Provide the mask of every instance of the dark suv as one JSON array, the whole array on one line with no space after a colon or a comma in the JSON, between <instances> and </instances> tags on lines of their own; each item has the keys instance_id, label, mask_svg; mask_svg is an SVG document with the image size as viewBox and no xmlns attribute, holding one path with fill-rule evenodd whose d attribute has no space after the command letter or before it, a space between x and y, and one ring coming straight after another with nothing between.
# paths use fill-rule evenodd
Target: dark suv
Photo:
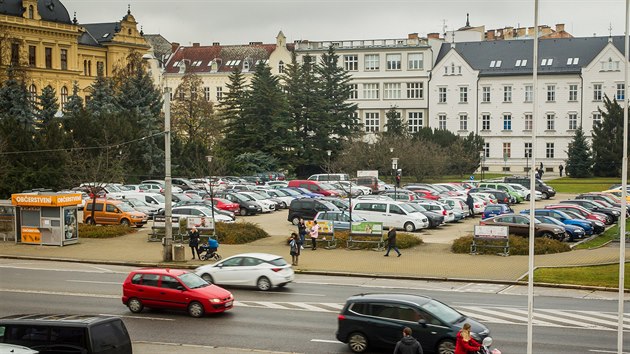
<instances>
[{"instance_id":1,"label":"dark suv","mask_svg":"<svg viewBox=\"0 0 630 354\"><path fill-rule=\"evenodd\" d=\"M328 201L311 198L299 198L294 200L290 203L287 221L291 222L295 225L297 225L300 217L306 220L313 220L317 213L321 211L339 211L340 209Z\"/></svg>"},{"instance_id":2,"label":"dark suv","mask_svg":"<svg viewBox=\"0 0 630 354\"><path fill-rule=\"evenodd\" d=\"M338 317L338 329L336 333L336 339L347 344L354 353L363 353L370 347L393 348L402 335L402 329L410 326L414 337L421 343L424 353L453 353L455 348L456 334L466 322L471 324L471 335L480 343L489 333L489 328L441 302L425 296L409 294L383 293L379 294L358 294L347 299L346 303Z\"/></svg>"},{"instance_id":3,"label":"dark suv","mask_svg":"<svg viewBox=\"0 0 630 354\"><path fill-rule=\"evenodd\" d=\"M34 314L32 315L14 315L0 318L0 342L24 346L38 351L42 353L79 353L90 354L94 353L107 354L132 354L132 344L127 329L120 318L100 315L66 315Z\"/></svg>"},{"instance_id":4,"label":"dark suv","mask_svg":"<svg viewBox=\"0 0 630 354\"><path fill-rule=\"evenodd\" d=\"M535 190L541 192L544 199L548 199L556 195L556 191L550 186L546 184L540 179L536 179L535 186ZM509 177L505 177L504 180L505 183L514 183L522 185L526 188L530 188L530 181L529 177L513 176Z\"/></svg>"}]
</instances>

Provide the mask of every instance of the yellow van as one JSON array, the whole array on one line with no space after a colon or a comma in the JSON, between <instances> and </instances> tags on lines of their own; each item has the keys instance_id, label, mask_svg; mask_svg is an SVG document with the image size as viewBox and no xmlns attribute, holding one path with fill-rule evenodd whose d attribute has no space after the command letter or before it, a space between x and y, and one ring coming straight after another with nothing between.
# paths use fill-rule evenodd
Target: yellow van
<instances>
[{"instance_id":1,"label":"yellow van","mask_svg":"<svg viewBox=\"0 0 630 354\"><path fill-rule=\"evenodd\" d=\"M92 212L93 201L91 200L86 203L83 212L83 222L87 224L118 225L141 227L147 222L148 218L146 214L137 211L123 201L108 199L96 199L94 206L94 211Z\"/></svg>"}]
</instances>

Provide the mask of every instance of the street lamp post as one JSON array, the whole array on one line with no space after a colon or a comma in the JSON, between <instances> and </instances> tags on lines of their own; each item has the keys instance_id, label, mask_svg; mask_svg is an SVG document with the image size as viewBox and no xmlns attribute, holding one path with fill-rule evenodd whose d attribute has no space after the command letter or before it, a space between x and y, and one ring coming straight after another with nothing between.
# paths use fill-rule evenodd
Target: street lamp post
<instances>
[{"instance_id":1,"label":"street lamp post","mask_svg":"<svg viewBox=\"0 0 630 354\"><path fill-rule=\"evenodd\" d=\"M392 170L391 181L392 179L392 184L396 185L395 184L395 170ZM392 147L389 148L390 154L391 157L393 154L394 148Z\"/></svg>"},{"instance_id":2,"label":"street lamp post","mask_svg":"<svg viewBox=\"0 0 630 354\"><path fill-rule=\"evenodd\" d=\"M483 181L484 173L484 168L485 152L486 151L482 150L480 152L479 150L480 158L480 180Z\"/></svg>"},{"instance_id":3,"label":"street lamp post","mask_svg":"<svg viewBox=\"0 0 630 354\"><path fill-rule=\"evenodd\" d=\"M327 175L328 182L330 182L330 163L331 155L332 151L330 150L326 150L326 151L328 158Z\"/></svg>"},{"instance_id":4,"label":"street lamp post","mask_svg":"<svg viewBox=\"0 0 630 354\"><path fill-rule=\"evenodd\" d=\"M398 158L394 157L392 159L392 170L395 177L398 167ZM397 182L398 181L394 180L394 192L395 190L394 197L396 201L397 199Z\"/></svg>"},{"instance_id":5,"label":"street lamp post","mask_svg":"<svg viewBox=\"0 0 630 354\"><path fill-rule=\"evenodd\" d=\"M211 205L212 224L213 228L212 232L212 236L216 239L216 227L215 223L214 202L214 197L213 192L212 181L211 178L209 182L210 192L211 201L212 207ZM209 164L209 167L211 167L211 163L213 156L208 155L206 158ZM210 177L213 174L209 173Z\"/></svg>"}]
</instances>

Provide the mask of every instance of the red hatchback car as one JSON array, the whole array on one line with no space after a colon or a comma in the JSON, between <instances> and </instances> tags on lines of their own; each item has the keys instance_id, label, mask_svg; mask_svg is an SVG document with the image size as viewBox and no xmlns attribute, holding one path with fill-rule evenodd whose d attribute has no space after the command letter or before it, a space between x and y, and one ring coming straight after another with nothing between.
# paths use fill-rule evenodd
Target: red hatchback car
<instances>
[{"instance_id":1,"label":"red hatchback car","mask_svg":"<svg viewBox=\"0 0 630 354\"><path fill-rule=\"evenodd\" d=\"M226 199L216 197L211 199L213 203L218 209L230 211L237 213L240 211L240 205L237 203L232 202Z\"/></svg>"},{"instance_id":2,"label":"red hatchback car","mask_svg":"<svg viewBox=\"0 0 630 354\"><path fill-rule=\"evenodd\" d=\"M208 283L196 274L184 270L152 268L131 271L123 284L123 292L122 301L134 314L142 311L144 307L182 310L186 310L191 317L201 317L208 313L219 313L233 308L234 297L230 292L220 287Z\"/></svg>"}]
</instances>

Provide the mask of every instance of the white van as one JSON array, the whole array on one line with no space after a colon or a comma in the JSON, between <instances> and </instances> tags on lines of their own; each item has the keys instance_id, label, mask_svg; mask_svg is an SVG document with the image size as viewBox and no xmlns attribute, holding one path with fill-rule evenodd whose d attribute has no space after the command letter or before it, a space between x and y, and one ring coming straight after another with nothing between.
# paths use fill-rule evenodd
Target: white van
<instances>
[{"instance_id":1,"label":"white van","mask_svg":"<svg viewBox=\"0 0 630 354\"><path fill-rule=\"evenodd\" d=\"M425 215L406 204L401 202L381 200L358 200L353 207L353 213L364 218L369 221L382 222L384 227L389 228L393 227L397 229L401 229L410 232L429 227L429 223L428 219Z\"/></svg>"},{"instance_id":2,"label":"white van","mask_svg":"<svg viewBox=\"0 0 630 354\"><path fill-rule=\"evenodd\" d=\"M133 198L138 199L144 201L161 209L165 208L165 199L163 195L158 193L146 193L128 192L123 195L123 199L126 198Z\"/></svg>"},{"instance_id":3,"label":"white van","mask_svg":"<svg viewBox=\"0 0 630 354\"><path fill-rule=\"evenodd\" d=\"M340 173L332 173L328 174L317 174L311 175L308 179L308 180L317 181L349 181L349 176L348 174Z\"/></svg>"}]
</instances>

